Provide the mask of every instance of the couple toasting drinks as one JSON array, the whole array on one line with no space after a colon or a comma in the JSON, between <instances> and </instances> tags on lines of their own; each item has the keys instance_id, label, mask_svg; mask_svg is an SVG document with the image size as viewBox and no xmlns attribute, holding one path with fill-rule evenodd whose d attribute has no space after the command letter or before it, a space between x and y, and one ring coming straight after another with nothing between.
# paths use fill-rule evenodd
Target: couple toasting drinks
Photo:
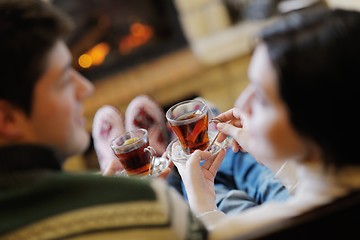
<instances>
[{"instance_id":1,"label":"couple toasting drinks","mask_svg":"<svg viewBox=\"0 0 360 240\"><path fill-rule=\"evenodd\" d=\"M359 79L360 37L360 13L348 10L317 8L291 13L264 29L257 37L257 42L249 68L250 83L242 93L234 108L215 117L222 122L215 124L220 133L217 139L220 143L227 135L233 138L232 146L235 151L241 148L250 152L259 161L274 171L284 164L295 166L298 183L291 197L284 202L268 202L232 216L227 215L217 207L214 180L226 150L221 150L214 156L208 151L195 150L185 162L174 162L182 178L188 199L187 204L178 193L159 179L116 178L89 174L66 173L60 170L62 163L67 157L85 151L90 139L85 129L81 115L82 102L94 90L91 84L71 67L71 57L64 41L67 30L67 18L50 4L40 0L2 0L0 4L0 47L3 85L0 91L0 185L1 189L0 206L1 238L26 239L32 237L36 239L72 238L103 239L119 238L134 239L232 239L276 222L280 222L336 200L358 190L360 186L360 175L357 142L348 140L353 135L360 135L359 117L333 117L343 113L350 113L357 108L359 89L355 85Z\"/></svg>"},{"instance_id":2,"label":"couple toasting drinks","mask_svg":"<svg viewBox=\"0 0 360 240\"><path fill-rule=\"evenodd\" d=\"M107 142L122 165L116 169L116 173L112 172L112 174L138 176L156 176L161 175L163 171L167 172L170 161L178 161L182 162L186 161L195 150L208 150L214 155L227 146L227 140L220 143L216 141L216 130L214 124L216 120L215 115L205 101L200 98L185 101L178 103L171 107L165 114L155 101L148 96L138 96L132 100L126 112L126 122L131 123L131 127L123 128L121 133L115 130L124 122L119 111L111 106L104 106L98 110L94 119L93 136L96 144L100 139L102 134L107 130L111 129L113 133L106 133ZM161 133L161 129L167 129L164 119L165 115L171 129L170 130L177 136L171 142L166 139L161 143L166 146L166 152L158 145L149 140L149 135L148 130L143 127L152 128L155 124L158 132L155 136L163 135L168 133ZM102 168L106 175L110 174L113 161L117 162L117 160L107 154L109 156L107 160L101 160ZM108 118L111 114L112 119ZM211 131L208 131L210 125ZM135 119L131 118L136 115ZM155 145L154 148L150 145Z\"/></svg>"}]
</instances>

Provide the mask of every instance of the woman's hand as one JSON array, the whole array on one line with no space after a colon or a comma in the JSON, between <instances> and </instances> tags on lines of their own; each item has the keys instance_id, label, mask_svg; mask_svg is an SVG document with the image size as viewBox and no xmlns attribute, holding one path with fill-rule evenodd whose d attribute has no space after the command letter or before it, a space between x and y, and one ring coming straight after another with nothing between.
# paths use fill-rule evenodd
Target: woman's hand
<instances>
[{"instance_id":1,"label":"woman's hand","mask_svg":"<svg viewBox=\"0 0 360 240\"><path fill-rule=\"evenodd\" d=\"M197 150L193 153L189 159L184 163L174 162L175 166L177 167L180 174L184 183L188 198L190 207L196 215L205 212L213 210L217 208L215 199L214 180L216 174L223 159L225 155L225 151L223 148L216 156L212 156L210 152Z\"/></svg>"},{"instance_id":2,"label":"woman's hand","mask_svg":"<svg viewBox=\"0 0 360 240\"><path fill-rule=\"evenodd\" d=\"M232 144L231 142L232 150L235 152L241 151L246 152L246 148L247 136L245 129L246 122L244 117L237 108L233 108L219 115L215 118L220 120L221 122L217 123L216 127L220 132L218 137L218 141L220 142L224 141L227 136L232 136Z\"/></svg>"}]
</instances>

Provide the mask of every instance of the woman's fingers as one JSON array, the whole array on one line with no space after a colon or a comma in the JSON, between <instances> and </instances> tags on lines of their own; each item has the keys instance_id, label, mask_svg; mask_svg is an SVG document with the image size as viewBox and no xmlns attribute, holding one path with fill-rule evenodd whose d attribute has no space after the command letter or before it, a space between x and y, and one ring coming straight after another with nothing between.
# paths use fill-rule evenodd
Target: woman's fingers
<instances>
[{"instance_id":1,"label":"woman's fingers","mask_svg":"<svg viewBox=\"0 0 360 240\"><path fill-rule=\"evenodd\" d=\"M187 162L190 164L188 165L192 165L196 164L199 165L201 161L207 159L211 158L211 153L207 151L203 151L197 150L193 152Z\"/></svg>"},{"instance_id":2,"label":"woman's fingers","mask_svg":"<svg viewBox=\"0 0 360 240\"><path fill-rule=\"evenodd\" d=\"M217 125L217 129L227 136L231 136L233 139L237 140L238 135L241 133L242 128L235 126L231 124L225 123L218 123Z\"/></svg>"},{"instance_id":3,"label":"woman's fingers","mask_svg":"<svg viewBox=\"0 0 360 240\"><path fill-rule=\"evenodd\" d=\"M215 155L213 161L212 159L210 166L207 168L213 175L214 178L224 158L225 157L226 151L225 149L221 149L219 153ZM206 163L205 161L204 165Z\"/></svg>"}]
</instances>

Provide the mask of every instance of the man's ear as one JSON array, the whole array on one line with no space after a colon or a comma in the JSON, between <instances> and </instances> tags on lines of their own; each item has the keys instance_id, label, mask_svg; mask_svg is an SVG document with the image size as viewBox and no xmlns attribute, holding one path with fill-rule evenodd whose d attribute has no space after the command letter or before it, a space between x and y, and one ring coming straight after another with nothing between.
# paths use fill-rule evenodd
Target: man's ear
<instances>
[{"instance_id":1,"label":"man's ear","mask_svg":"<svg viewBox=\"0 0 360 240\"><path fill-rule=\"evenodd\" d=\"M14 139L18 138L20 133L21 133L20 129L21 129L19 124L18 124L16 112L20 111L11 104L6 101L2 100L0 100L0 137L3 138L9 139Z\"/></svg>"}]
</instances>

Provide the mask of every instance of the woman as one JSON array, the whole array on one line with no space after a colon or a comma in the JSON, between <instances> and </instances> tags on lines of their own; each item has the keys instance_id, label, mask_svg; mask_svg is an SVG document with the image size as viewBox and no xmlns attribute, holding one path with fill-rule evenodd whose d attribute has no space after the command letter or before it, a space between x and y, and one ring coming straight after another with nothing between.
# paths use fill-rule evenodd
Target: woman
<instances>
[{"instance_id":1,"label":"woman","mask_svg":"<svg viewBox=\"0 0 360 240\"><path fill-rule=\"evenodd\" d=\"M360 173L357 142L348 140L360 134L359 114L352 114L357 107L360 91L356 84L360 77L360 13L348 10L317 8L313 8L300 12L296 12L284 17L261 32L249 68L249 77L250 83L242 93L233 109L218 115L222 121L231 123L218 123L217 128L222 132L221 141L228 134L237 142L235 149L244 149L253 154L259 162L276 171L284 161L296 166L296 176L299 180L294 193L287 201L267 203L250 209L231 217L218 210L215 203L214 178L224 156L224 150L215 157L211 157L210 153L196 150L185 164L175 163L183 179L191 208L210 231L210 239L228 239L305 212L316 207L327 204L340 197L360 188ZM205 159L202 165L198 164Z\"/></svg>"}]
</instances>

